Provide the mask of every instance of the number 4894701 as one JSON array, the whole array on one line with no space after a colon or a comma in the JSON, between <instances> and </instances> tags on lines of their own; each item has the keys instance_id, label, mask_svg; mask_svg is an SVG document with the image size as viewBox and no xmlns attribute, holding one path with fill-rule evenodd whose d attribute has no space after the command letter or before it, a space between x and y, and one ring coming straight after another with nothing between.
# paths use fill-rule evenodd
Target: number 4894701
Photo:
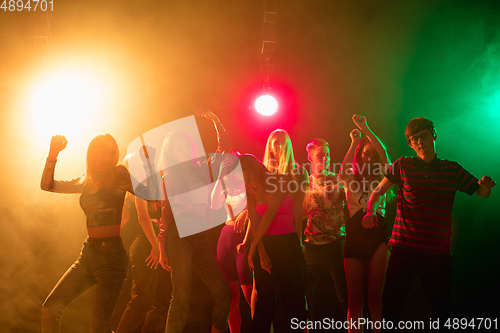
<instances>
[{"instance_id":1,"label":"number 4894701","mask_svg":"<svg viewBox=\"0 0 500 333\"><path fill-rule=\"evenodd\" d=\"M14 11L26 11L24 10L31 11L53 11L53 0L24 0L26 1L20 0L4 0L0 6L0 10L13 12Z\"/></svg>"}]
</instances>

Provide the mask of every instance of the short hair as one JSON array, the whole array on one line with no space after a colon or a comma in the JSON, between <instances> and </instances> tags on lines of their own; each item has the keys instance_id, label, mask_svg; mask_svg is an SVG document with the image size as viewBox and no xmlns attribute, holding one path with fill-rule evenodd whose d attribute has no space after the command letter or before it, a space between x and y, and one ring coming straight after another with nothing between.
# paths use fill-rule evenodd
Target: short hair
<instances>
[{"instance_id":1,"label":"short hair","mask_svg":"<svg viewBox=\"0 0 500 333\"><path fill-rule=\"evenodd\" d=\"M308 154L309 154L311 150L316 148L319 147L328 147L329 149L329 144L326 140L322 139L315 139L311 141L306 145L306 150Z\"/></svg>"},{"instance_id":2,"label":"short hair","mask_svg":"<svg viewBox=\"0 0 500 333\"><path fill-rule=\"evenodd\" d=\"M408 124L405 130L405 135L407 139L407 144L410 145L410 138L415 134L423 130L429 130L435 140L437 136L436 130L432 121L426 118L422 117L418 117L413 119L408 123Z\"/></svg>"}]
</instances>

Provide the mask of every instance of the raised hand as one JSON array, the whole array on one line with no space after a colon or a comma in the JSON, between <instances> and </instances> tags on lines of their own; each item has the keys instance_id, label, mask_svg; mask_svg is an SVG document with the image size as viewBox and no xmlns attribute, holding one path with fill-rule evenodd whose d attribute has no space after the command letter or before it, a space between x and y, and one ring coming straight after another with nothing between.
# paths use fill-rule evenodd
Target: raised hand
<instances>
[{"instance_id":1,"label":"raised hand","mask_svg":"<svg viewBox=\"0 0 500 333\"><path fill-rule=\"evenodd\" d=\"M361 139L361 131L358 129L353 129L350 134L350 139L351 137L352 142L359 142Z\"/></svg>"},{"instance_id":2,"label":"raised hand","mask_svg":"<svg viewBox=\"0 0 500 333\"><path fill-rule=\"evenodd\" d=\"M49 154L49 158L54 159L56 159L60 151L62 151L66 147L68 142L64 136L62 135L56 135L52 137L50 147Z\"/></svg>"},{"instance_id":3,"label":"raised hand","mask_svg":"<svg viewBox=\"0 0 500 333\"><path fill-rule=\"evenodd\" d=\"M204 117L215 122L218 122L219 120L217 116L214 113L207 109L195 109L195 115L199 117Z\"/></svg>"},{"instance_id":4,"label":"raised hand","mask_svg":"<svg viewBox=\"0 0 500 333\"><path fill-rule=\"evenodd\" d=\"M362 131L366 129L367 127L366 117L364 116L360 116L356 114L352 116L352 119L355 125Z\"/></svg>"},{"instance_id":5,"label":"raised hand","mask_svg":"<svg viewBox=\"0 0 500 333\"><path fill-rule=\"evenodd\" d=\"M484 175L478 182L479 185L488 188L493 188L496 184L491 177Z\"/></svg>"}]
</instances>

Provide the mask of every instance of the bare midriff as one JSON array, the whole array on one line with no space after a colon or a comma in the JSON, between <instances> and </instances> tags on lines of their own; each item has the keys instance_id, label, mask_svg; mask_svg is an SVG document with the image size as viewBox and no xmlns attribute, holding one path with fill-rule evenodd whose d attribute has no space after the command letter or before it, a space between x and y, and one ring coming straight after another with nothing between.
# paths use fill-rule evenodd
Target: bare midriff
<instances>
[{"instance_id":1,"label":"bare midriff","mask_svg":"<svg viewBox=\"0 0 500 333\"><path fill-rule=\"evenodd\" d=\"M101 227L89 228L87 229L88 233L88 236L92 238L97 238L116 237L120 237L120 225L113 225L109 226L105 226Z\"/></svg>"}]
</instances>

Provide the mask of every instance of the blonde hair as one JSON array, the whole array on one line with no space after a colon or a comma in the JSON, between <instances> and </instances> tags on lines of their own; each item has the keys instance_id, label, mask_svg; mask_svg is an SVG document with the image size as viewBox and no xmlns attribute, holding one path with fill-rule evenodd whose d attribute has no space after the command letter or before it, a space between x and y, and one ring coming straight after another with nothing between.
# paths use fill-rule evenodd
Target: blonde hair
<instances>
[{"instance_id":1,"label":"blonde hair","mask_svg":"<svg viewBox=\"0 0 500 333\"><path fill-rule=\"evenodd\" d=\"M295 169L296 165L294 158L293 148L290 137L286 131L281 129L277 129L270 134L266 144L264 157L263 164L269 171L273 172L277 172L279 174L290 174L293 169ZM280 145L280 149L277 157L272 155L272 141L275 140Z\"/></svg>"}]
</instances>

